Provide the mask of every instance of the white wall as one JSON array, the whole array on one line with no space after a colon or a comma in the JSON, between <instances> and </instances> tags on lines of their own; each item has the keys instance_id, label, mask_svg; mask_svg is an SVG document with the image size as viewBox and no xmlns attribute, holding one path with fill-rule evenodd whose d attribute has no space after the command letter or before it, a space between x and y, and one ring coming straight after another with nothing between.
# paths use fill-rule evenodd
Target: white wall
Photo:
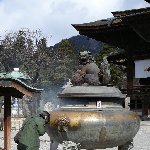
<instances>
[{"instance_id":1,"label":"white wall","mask_svg":"<svg viewBox=\"0 0 150 150\"><path fill-rule=\"evenodd\" d=\"M144 60L136 60L135 63L135 78L145 78L150 77L150 71L143 71L147 68L150 67L150 59L146 59Z\"/></svg>"}]
</instances>

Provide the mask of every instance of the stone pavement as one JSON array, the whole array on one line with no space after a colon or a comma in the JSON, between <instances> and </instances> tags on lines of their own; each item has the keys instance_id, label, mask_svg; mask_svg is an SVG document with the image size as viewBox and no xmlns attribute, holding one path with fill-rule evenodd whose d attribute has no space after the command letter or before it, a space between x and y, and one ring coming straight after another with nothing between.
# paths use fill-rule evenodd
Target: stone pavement
<instances>
[{"instance_id":1,"label":"stone pavement","mask_svg":"<svg viewBox=\"0 0 150 150\"><path fill-rule=\"evenodd\" d=\"M40 149L38 150L50 150L50 139L48 135L46 134L43 135L45 136L40 137ZM17 150L17 145L14 141L13 139L15 135L17 132L18 131L12 130L11 133L11 150ZM0 131L0 147L2 147L3 149L4 145L4 132L2 131Z\"/></svg>"},{"instance_id":2,"label":"stone pavement","mask_svg":"<svg viewBox=\"0 0 150 150\"><path fill-rule=\"evenodd\" d=\"M139 131L135 137L134 140L134 146L133 150L150 150L150 121L141 121L141 126Z\"/></svg>"},{"instance_id":3,"label":"stone pavement","mask_svg":"<svg viewBox=\"0 0 150 150\"><path fill-rule=\"evenodd\" d=\"M150 121L141 121L141 124L139 132L137 134L133 140L134 142L134 148L133 146L132 150L150 150ZM49 150L50 148L50 139L46 133L44 136L40 137L40 150ZM12 129L11 142L11 150L16 150L16 145L13 140L13 138L17 131L13 130ZM4 132L2 131L0 131L0 147L5 147L3 146L4 142ZM117 150L117 149L115 146L114 148L109 148L104 150Z\"/></svg>"}]
</instances>

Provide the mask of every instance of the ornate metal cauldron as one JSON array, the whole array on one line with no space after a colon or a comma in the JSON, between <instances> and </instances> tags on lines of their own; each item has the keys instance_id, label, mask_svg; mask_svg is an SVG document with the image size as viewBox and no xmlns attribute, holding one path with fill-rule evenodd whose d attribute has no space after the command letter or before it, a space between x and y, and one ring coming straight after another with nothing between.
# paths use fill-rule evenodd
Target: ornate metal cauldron
<instances>
[{"instance_id":1,"label":"ornate metal cauldron","mask_svg":"<svg viewBox=\"0 0 150 150\"><path fill-rule=\"evenodd\" d=\"M104 79L104 75L108 79L108 74L101 72L94 62L94 59L85 52L84 53L80 53L87 57L82 57L89 63L82 62L82 58L81 60L82 64L75 74L72 79L73 86L66 87L58 96L60 99L60 108L57 109L51 112L51 116L50 123L48 130L51 140L55 143L60 143L67 140L72 141L76 143L81 143L81 148L88 149L97 149L110 148L124 145L130 141L131 141L138 131L140 126L140 120L136 113L126 110L122 106L125 100L125 95L122 94L119 89L114 87L107 84L107 80L104 81L107 86L103 84L101 78ZM106 66L102 69L107 68Z\"/></svg>"},{"instance_id":2,"label":"ornate metal cauldron","mask_svg":"<svg viewBox=\"0 0 150 150\"><path fill-rule=\"evenodd\" d=\"M76 143L81 143L81 148L90 149L97 149L110 148L118 146L123 145L129 141L131 141L138 131L140 126L140 120L136 113L127 110L121 107L125 97L121 93L118 89L114 87L100 86L75 86L64 89L59 96L62 102L62 107L52 112L51 115L50 126L49 131L51 139L56 142L60 143L67 140L72 141Z\"/></svg>"}]
</instances>

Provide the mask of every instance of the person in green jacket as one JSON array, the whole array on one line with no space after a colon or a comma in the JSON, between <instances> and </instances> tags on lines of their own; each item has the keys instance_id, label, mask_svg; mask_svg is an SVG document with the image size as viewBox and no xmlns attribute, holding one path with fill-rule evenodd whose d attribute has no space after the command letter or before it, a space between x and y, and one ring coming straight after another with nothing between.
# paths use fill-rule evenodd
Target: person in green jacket
<instances>
[{"instance_id":1,"label":"person in green jacket","mask_svg":"<svg viewBox=\"0 0 150 150\"><path fill-rule=\"evenodd\" d=\"M17 145L18 143L17 148L19 150L39 150L40 144L40 142L39 137L44 135L45 133L45 125L48 124L48 123L50 119L50 115L47 111L43 111L43 112L37 115L33 115L26 118L23 124L20 132L20 136Z\"/></svg>"}]
</instances>

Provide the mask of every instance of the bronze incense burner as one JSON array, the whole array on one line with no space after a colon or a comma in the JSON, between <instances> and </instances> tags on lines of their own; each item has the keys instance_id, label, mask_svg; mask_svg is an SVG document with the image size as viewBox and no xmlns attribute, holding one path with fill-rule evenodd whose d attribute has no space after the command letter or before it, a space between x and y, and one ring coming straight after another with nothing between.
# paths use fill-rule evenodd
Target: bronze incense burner
<instances>
[{"instance_id":1,"label":"bronze incense burner","mask_svg":"<svg viewBox=\"0 0 150 150\"><path fill-rule=\"evenodd\" d=\"M60 105L61 107L55 110L51 113L50 125L48 130L51 140L55 143L61 143L64 141L72 141L76 143L81 143L81 148L88 149L99 149L110 148L118 146L121 150L121 147L125 148L126 143L130 142L134 137L138 131L140 126L140 120L137 114L123 108L122 105L125 100L125 95L122 94L119 89L106 83L109 80L105 80L106 85L102 84L101 78L103 78L102 73L99 69L94 62L94 60L88 53L84 52L87 56L88 60L88 63L84 63L82 67L76 73L73 77L72 81L73 85L65 88L58 96L60 99ZM109 77L109 75L105 73L105 77ZM52 145L50 149L55 149Z\"/></svg>"}]
</instances>

